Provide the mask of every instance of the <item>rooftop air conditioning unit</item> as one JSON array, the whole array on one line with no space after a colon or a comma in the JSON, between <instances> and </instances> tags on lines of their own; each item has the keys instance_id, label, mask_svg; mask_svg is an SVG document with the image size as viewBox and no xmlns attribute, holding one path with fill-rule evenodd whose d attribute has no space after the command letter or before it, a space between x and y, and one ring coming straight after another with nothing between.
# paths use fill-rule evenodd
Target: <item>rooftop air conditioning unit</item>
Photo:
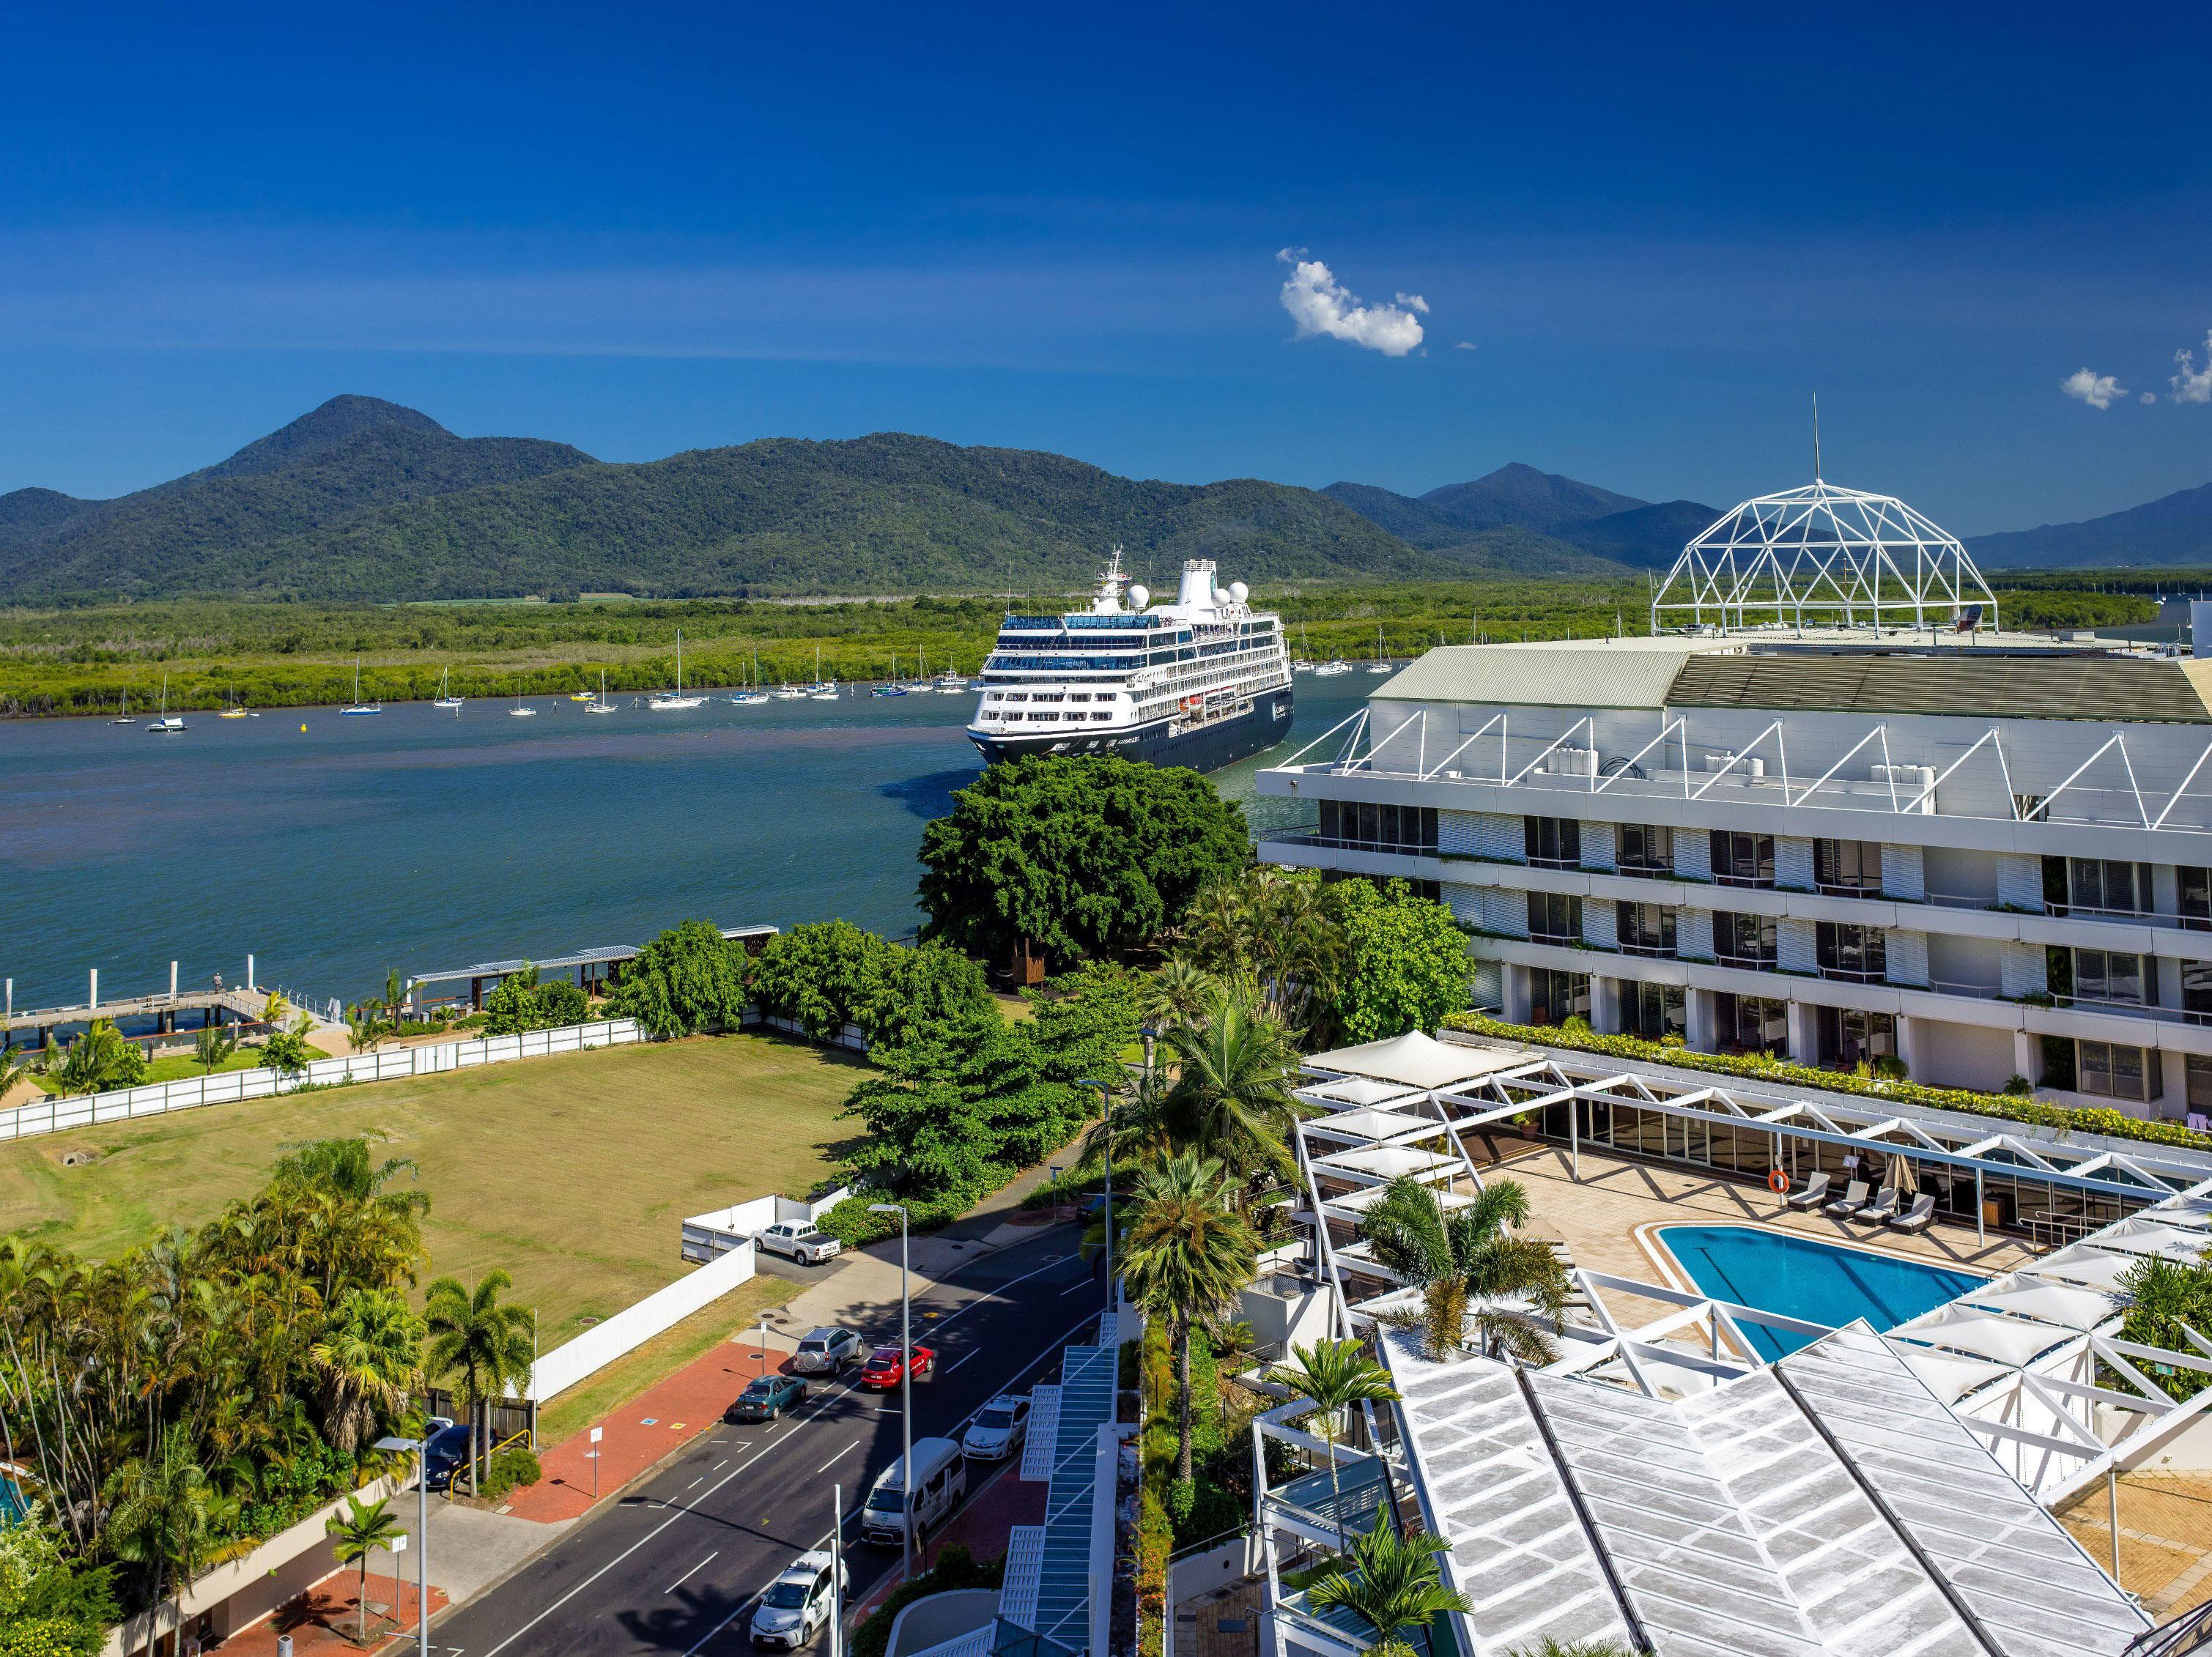
<instances>
[{"instance_id":1,"label":"rooftop air conditioning unit","mask_svg":"<svg viewBox=\"0 0 2212 1657\"><path fill-rule=\"evenodd\" d=\"M1734 751L1708 752L1704 756L1704 769L1711 774L1728 769L1734 774L1756 779L1764 777L1764 761L1758 757L1743 758Z\"/></svg>"},{"instance_id":2,"label":"rooftop air conditioning unit","mask_svg":"<svg viewBox=\"0 0 2212 1657\"><path fill-rule=\"evenodd\" d=\"M1912 764L1875 764L1871 768L1871 780L1876 786L1893 786L1898 793L1899 804L1911 806L1917 798L1919 804L1913 808L1919 815L1933 815L1936 804L1932 787L1937 774L1933 766Z\"/></svg>"},{"instance_id":3,"label":"rooftop air conditioning unit","mask_svg":"<svg viewBox=\"0 0 2212 1657\"><path fill-rule=\"evenodd\" d=\"M1553 750L1547 757L1546 770L1553 774L1588 778L1597 775L1597 756L1595 749L1563 746Z\"/></svg>"}]
</instances>

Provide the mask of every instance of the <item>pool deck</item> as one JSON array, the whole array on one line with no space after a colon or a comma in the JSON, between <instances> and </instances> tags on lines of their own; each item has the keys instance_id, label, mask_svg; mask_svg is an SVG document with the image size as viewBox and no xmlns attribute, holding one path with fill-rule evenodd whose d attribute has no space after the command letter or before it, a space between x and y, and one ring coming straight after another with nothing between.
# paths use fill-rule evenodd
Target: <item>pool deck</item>
<instances>
[{"instance_id":1,"label":"pool deck","mask_svg":"<svg viewBox=\"0 0 2212 1657\"><path fill-rule=\"evenodd\" d=\"M1918 1263L1992 1276L2016 1268L2043 1252L2020 1240L1994 1235L1979 1247L1972 1229L1939 1222L1920 1234L1905 1234L1788 1209L1764 1187L1723 1174L1583 1150L1580 1181L1574 1180L1566 1148L1506 1135L1468 1138L1468 1150L1486 1177L1495 1169L1527 1187L1534 1212L1530 1234L1565 1241L1577 1266L1616 1276L1695 1290L1651 1234L1664 1225L1742 1223L1838 1244L1863 1247ZM1656 1318L1669 1308L1661 1303L1608 1296L1607 1303L1630 1316Z\"/></svg>"}]
</instances>

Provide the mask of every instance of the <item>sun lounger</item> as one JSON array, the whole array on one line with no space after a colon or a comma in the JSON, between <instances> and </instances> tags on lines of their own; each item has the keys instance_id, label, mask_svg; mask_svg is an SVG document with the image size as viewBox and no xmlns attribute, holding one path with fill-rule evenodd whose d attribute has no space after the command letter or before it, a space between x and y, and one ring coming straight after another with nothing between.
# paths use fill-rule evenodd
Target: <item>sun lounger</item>
<instances>
[{"instance_id":1,"label":"sun lounger","mask_svg":"<svg viewBox=\"0 0 2212 1657\"><path fill-rule=\"evenodd\" d=\"M1916 1197L1907 1211L1889 1219L1887 1223L1891 1228L1902 1231L1917 1231L1924 1229L1932 1221L1935 1200L1932 1195L1923 1193Z\"/></svg>"},{"instance_id":2,"label":"sun lounger","mask_svg":"<svg viewBox=\"0 0 2212 1657\"><path fill-rule=\"evenodd\" d=\"M1824 1205L1825 1212L1842 1218L1855 1214L1866 1201L1869 1187L1864 1181L1854 1180L1848 1183L1844 1197Z\"/></svg>"},{"instance_id":3,"label":"sun lounger","mask_svg":"<svg viewBox=\"0 0 2212 1657\"><path fill-rule=\"evenodd\" d=\"M1786 1200L1787 1206L1793 1209L1809 1210L1821 1203L1826 1199L1831 1187L1828 1173L1817 1171L1798 1191L1789 1195Z\"/></svg>"},{"instance_id":4,"label":"sun lounger","mask_svg":"<svg viewBox=\"0 0 2212 1657\"><path fill-rule=\"evenodd\" d=\"M1885 1186L1881 1188L1873 1202L1857 1210L1852 1217L1860 1222L1869 1223L1885 1222L1894 1217L1899 1205L1899 1193L1894 1186Z\"/></svg>"}]
</instances>

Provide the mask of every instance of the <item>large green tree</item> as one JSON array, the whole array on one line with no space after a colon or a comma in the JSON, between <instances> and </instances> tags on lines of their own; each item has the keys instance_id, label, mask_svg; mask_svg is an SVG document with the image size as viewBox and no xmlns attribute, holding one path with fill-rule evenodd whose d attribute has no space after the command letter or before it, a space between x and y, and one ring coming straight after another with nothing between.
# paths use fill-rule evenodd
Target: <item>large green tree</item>
<instances>
[{"instance_id":1,"label":"large green tree","mask_svg":"<svg viewBox=\"0 0 2212 1657\"><path fill-rule=\"evenodd\" d=\"M609 1011L616 1016L633 1017L651 1035L663 1038L688 1035L702 1029L738 1029L746 1004L747 958L742 944L723 938L719 929L710 921L690 919L659 934L623 968L620 980L608 998Z\"/></svg>"},{"instance_id":2,"label":"large green tree","mask_svg":"<svg viewBox=\"0 0 2212 1657\"><path fill-rule=\"evenodd\" d=\"M1352 1043L1385 1039L1415 1030L1433 1031L1446 1015L1466 1009L1472 968L1465 938L1449 909L1440 902L1416 896L1406 882L1393 880L1382 890L1363 878L1333 883L1327 889L1327 903L1343 934L1343 961L1334 981L1337 1022L1343 1039Z\"/></svg>"},{"instance_id":3,"label":"large green tree","mask_svg":"<svg viewBox=\"0 0 2212 1657\"><path fill-rule=\"evenodd\" d=\"M1472 1295L1476 1297L1472 1321L1486 1355L1545 1363L1558 1356L1547 1337L1515 1313L1517 1307L1556 1324L1572 1286L1557 1254L1540 1239L1513 1235L1510 1229L1527 1224L1532 1211L1525 1187L1509 1178L1493 1178L1468 1203L1446 1208L1436 1189L1406 1174L1393 1179L1361 1221L1361 1235L1370 1242L1374 1259L1424 1294L1423 1330L1431 1357L1442 1361L1460 1350Z\"/></svg>"},{"instance_id":4,"label":"large green tree","mask_svg":"<svg viewBox=\"0 0 2212 1657\"><path fill-rule=\"evenodd\" d=\"M1109 757L1027 756L995 763L954 798L953 811L927 825L922 839L920 900L929 918L922 934L992 962L1037 953L1054 962L1123 953L1175 926L1199 890L1243 869L1251 856L1242 808L1222 798L1198 773Z\"/></svg>"}]
</instances>

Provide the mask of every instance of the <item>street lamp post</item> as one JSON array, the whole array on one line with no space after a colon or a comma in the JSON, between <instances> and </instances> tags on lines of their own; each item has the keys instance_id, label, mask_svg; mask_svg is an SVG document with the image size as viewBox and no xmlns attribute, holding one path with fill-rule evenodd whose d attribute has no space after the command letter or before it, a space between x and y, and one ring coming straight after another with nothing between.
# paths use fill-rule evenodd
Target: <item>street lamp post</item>
<instances>
[{"instance_id":1,"label":"street lamp post","mask_svg":"<svg viewBox=\"0 0 2212 1657\"><path fill-rule=\"evenodd\" d=\"M1107 1305L1109 1313L1115 1308L1115 1296L1113 1262L1114 1219L1112 1209L1112 1184L1115 1147L1112 1126L1113 1105L1109 1084L1094 1078L1079 1078L1079 1085L1095 1087L1100 1091L1105 1133L1103 1189L1104 1194L1104 1255Z\"/></svg>"},{"instance_id":2,"label":"street lamp post","mask_svg":"<svg viewBox=\"0 0 2212 1657\"><path fill-rule=\"evenodd\" d=\"M911 1393L913 1367L908 1266L908 1211L902 1204L872 1204L871 1212L897 1213L901 1224L902 1293L902 1558L904 1580L912 1581L914 1567L913 1549L916 1483L913 1461Z\"/></svg>"},{"instance_id":3,"label":"street lamp post","mask_svg":"<svg viewBox=\"0 0 2212 1657\"><path fill-rule=\"evenodd\" d=\"M373 1448L387 1453L414 1453L417 1460L418 1512L418 1601L417 1657L428 1657L428 1610L427 1439L388 1435L377 1441Z\"/></svg>"}]
</instances>

